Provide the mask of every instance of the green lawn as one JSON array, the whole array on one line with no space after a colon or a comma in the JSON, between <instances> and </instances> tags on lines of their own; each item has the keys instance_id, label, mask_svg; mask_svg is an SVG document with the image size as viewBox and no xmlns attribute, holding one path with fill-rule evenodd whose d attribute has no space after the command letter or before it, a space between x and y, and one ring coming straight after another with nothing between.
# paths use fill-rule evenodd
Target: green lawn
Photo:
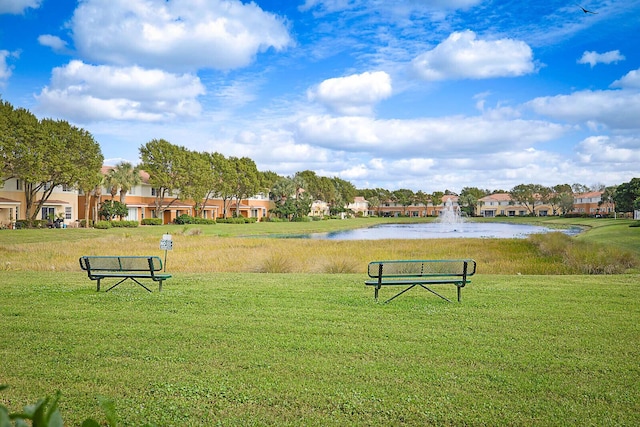
<instances>
[{"instance_id":1,"label":"green lawn","mask_svg":"<svg viewBox=\"0 0 640 427\"><path fill-rule=\"evenodd\" d=\"M165 284L163 292L150 294L133 283L125 283L108 293L96 293L94 283L78 272L1 271L0 282L0 382L11 386L0 394L0 403L14 410L61 389L61 411L66 425L78 425L86 416L104 420L96 399L102 395L114 400L122 425L247 425L376 425L640 425L640 279L639 275L576 276L476 275L462 293L463 303L447 303L423 290L414 290L386 305L373 303L373 289L364 286L363 274L177 274ZM439 288L453 298L456 290L451 285Z\"/></svg>"},{"instance_id":2,"label":"green lawn","mask_svg":"<svg viewBox=\"0 0 640 427\"><path fill-rule=\"evenodd\" d=\"M66 425L77 425L88 416L105 421L97 397L113 399L122 425L299 425L599 425L640 425L640 276L638 270L640 231L630 220L536 218L500 218L496 220L539 223L555 227L582 226L586 231L569 244L565 239L501 239L401 240L354 242L262 238L268 236L332 231L395 221L373 218L356 220L234 225L141 227L134 229L1 230L0 239L0 383L11 387L0 392L0 403L14 412L44 396L62 392L60 407ZM463 303L447 303L423 290L413 290L386 305L373 302L373 290L364 286L366 263L374 259L475 257L479 272L462 292ZM133 283L125 283L108 293L95 293L95 284L79 271L78 256L88 254L162 254L157 245L163 233L173 233L176 248L169 255L169 270L173 275L162 291L150 294ZM562 275L582 264L606 272L611 261L630 274L605 275ZM440 290L455 300L455 288L449 284ZM394 290L383 289L381 299Z\"/></svg>"}]
</instances>

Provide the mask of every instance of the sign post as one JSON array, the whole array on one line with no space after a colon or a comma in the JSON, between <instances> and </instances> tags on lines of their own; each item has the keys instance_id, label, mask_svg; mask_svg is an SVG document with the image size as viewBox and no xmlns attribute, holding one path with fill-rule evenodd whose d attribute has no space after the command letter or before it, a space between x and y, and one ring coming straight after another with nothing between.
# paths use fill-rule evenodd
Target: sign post
<instances>
[{"instance_id":1,"label":"sign post","mask_svg":"<svg viewBox=\"0 0 640 427\"><path fill-rule=\"evenodd\" d=\"M171 234L164 234L160 242L160 249L165 251L164 267L164 271L166 272L167 252L168 251L173 249L173 245L172 236Z\"/></svg>"}]
</instances>

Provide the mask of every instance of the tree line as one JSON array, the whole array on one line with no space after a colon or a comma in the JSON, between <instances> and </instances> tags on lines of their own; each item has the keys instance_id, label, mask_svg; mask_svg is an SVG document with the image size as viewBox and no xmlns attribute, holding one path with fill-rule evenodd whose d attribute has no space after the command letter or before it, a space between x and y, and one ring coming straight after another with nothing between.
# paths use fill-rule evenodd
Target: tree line
<instances>
[{"instance_id":1,"label":"tree line","mask_svg":"<svg viewBox=\"0 0 640 427\"><path fill-rule=\"evenodd\" d=\"M356 196L356 189L352 184L339 178L318 177L313 171L300 172L290 177L283 177L272 171L262 172L258 170L254 161L247 157L227 157L217 152L199 152L175 145L163 139L155 139L140 147L141 163L139 167L149 174L149 183L155 191L155 211L157 218L176 201L193 200L195 216L201 216L208 201L213 198L223 199L223 217L240 216L240 204L242 200L261 194L268 194L275 206L270 212L279 217L291 220L307 216L311 209L312 200L323 200L329 203L333 211L340 211ZM235 201L235 210L231 209ZM115 185L112 181L109 185Z\"/></svg>"},{"instance_id":2,"label":"tree line","mask_svg":"<svg viewBox=\"0 0 640 427\"><path fill-rule=\"evenodd\" d=\"M85 219L92 207L97 214L103 187L109 189L113 200L118 193L122 205L130 189L139 184L142 169L146 172L155 197L154 210L158 218L177 201L192 201L195 216L201 216L208 201L213 198L223 199L223 216L240 215L240 201L260 194L268 194L273 203L272 215L290 220L307 217L314 200L326 201L331 215L343 213L356 196L363 196L368 202L371 210L376 211L386 202L395 202L406 208L412 205L440 205L445 195L457 195L460 207L469 215L473 215L481 198L494 193L508 193L513 201L525 207L532 213L536 203L540 201L551 205L555 214L563 214L572 211L574 193L596 190L580 184L562 184L550 187L534 184L520 184L508 191L464 187L459 195L448 190L431 193L401 189L393 191L380 188L370 189L358 189L350 182L337 177L323 177L308 169L290 176L281 176L272 171L260 172L254 161L247 157L227 157L217 152L198 152L169 142L163 139L154 139L139 147L141 163L135 167L129 162L119 163L105 175L100 172L104 159L99 145L88 131L75 127L64 121L46 118L39 120L25 108L14 108L11 104L0 99L0 184L11 178L19 178L25 195L27 220L34 221L56 186L64 186L82 191L85 195ZM640 207L640 178L633 178L630 182L615 186L597 188L603 190L602 203L614 202L618 212L629 212ZM235 200L235 211L231 210Z\"/></svg>"}]
</instances>

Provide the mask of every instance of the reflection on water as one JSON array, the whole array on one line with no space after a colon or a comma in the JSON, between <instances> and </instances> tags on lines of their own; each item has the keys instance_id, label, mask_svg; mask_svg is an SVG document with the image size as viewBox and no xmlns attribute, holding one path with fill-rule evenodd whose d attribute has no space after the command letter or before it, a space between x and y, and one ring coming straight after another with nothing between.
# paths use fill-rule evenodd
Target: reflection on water
<instances>
[{"instance_id":1,"label":"reflection on water","mask_svg":"<svg viewBox=\"0 0 640 427\"><path fill-rule=\"evenodd\" d=\"M404 224L385 224L366 228L326 233L316 233L299 237L315 239L344 240L365 240L398 239L470 238L524 238L531 234L540 233L546 233L554 231L561 231L570 235L575 235L581 232L580 228L575 227L568 229L558 230L540 226L521 224L499 223L484 223L466 222L453 224L436 223Z\"/></svg>"}]
</instances>

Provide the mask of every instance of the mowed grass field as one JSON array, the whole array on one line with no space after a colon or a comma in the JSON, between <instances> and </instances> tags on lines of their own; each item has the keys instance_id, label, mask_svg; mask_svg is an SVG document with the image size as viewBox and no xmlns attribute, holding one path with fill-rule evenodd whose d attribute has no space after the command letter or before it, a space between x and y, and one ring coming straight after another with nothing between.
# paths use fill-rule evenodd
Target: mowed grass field
<instances>
[{"instance_id":1,"label":"mowed grass field","mask_svg":"<svg viewBox=\"0 0 640 427\"><path fill-rule=\"evenodd\" d=\"M78 425L87 417L104 420L97 398L113 399L121 425L318 425L640 425L640 276L635 266L625 274L605 275L557 274L562 261L557 255L545 255L528 241L387 241L367 244L253 237L238 237L253 229L219 224L215 226L142 228L129 230L21 230L0 232L0 383L11 386L0 393L0 402L14 412L44 396L61 391L60 409L66 425ZM375 304L372 289L364 286L366 262L377 259L461 257L476 257L479 272L462 292L462 303L449 303L417 288L388 304ZM77 257L86 254L164 255L158 248L161 234L168 231L175 237L174 250L168 253L168 271L174 275L159 292L148 293L133 283L124 283L108 293L95 293L95 284L78 270ZM634 254L638 228L628 228L618 233L624 243L597 242L597 248L626 246ZM289 224L271 224L265 234L287 234ZM442 293L455 299L454 286L440 286ZM383 298L394 290L382 289ZM578 240L590 240L588 232Z\"/></svg>"}]
</instances>

